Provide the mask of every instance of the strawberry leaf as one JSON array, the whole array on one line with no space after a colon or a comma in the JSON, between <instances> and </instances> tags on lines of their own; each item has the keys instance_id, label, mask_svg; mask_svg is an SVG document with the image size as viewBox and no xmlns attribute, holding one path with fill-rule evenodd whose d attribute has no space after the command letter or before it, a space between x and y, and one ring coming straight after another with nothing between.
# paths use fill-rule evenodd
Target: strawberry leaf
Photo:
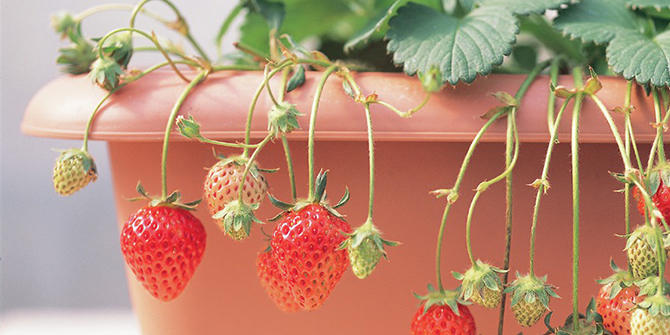
<instances>
[{"instance_id":1,"label":"strawberry leaf","mask_svg":"<svg viewBox=\"0 0 670 335\"><path fill-rule=\"evenodd\" d=\"M627 0L626 5L635 9L638 8L646 8L651 7L657 9L666 8L670 8L670 2L666 0Z\"/></svg>"},{"instance_id":2,"label":"strawberry leaf","mask_svg":"<svg viewBox=\"0 0 670 335\"><path fill-rule=\"evenodd\" d=\"M515 36L519 29L518 22L510 12L497 7L481 7L474 10L464 17L460 18L441 13L429 7L410 3L398 10L398 14L389 21L390 29L387 35L389 39L388 50L394 54L393 59L395 63L404 65L405 72L411 76L419 72L428 72L435 66L441 71L443 82L448 82L454 85L460 81L472 82L478 74L488 74L494 65L501 64L504 56L511 53Z\"/></svg>"},{"instance_id":3,"label":"strawberry leaf","mask_svg":"<svg viewBox=\"0 0 670 335\"><path fill-rule=\"evenodd\" d=\"M562 5L573 1L571 0L479 0L475 2L483 6L491 7L498 6L504 8L505 10L512 11L514 14L525 15L533 13L542 13L549 9L557 9Z\"/></svg>"},{"instance_id":4,"label":"strawberry leaf","mask_svg":"<svg viewBox=\"0 0 670 335\"><path fill-rule=\"evenodd\" d=\"M648 36L632 30L631 32L619 33L611 42L607 49L607 53L608 63L616 73L621 73L625 79L629 80L634 78L639 84L645 84L649 83L655 86L665 86L670 84L670 31L667 31L653 37Z\"/></svg>"},{"instance_id":5,"label":"strawberry leaf","mask_svg":"<svg viewBox=\"0 0 670 335\"><path fill-rule=\"evenodd\" d=\"M390 19L396 12L401 3L408 2L405 0L396 0L389 8L382 11L351 38L345 43L344 48L345 53L349 53L359 47L364 45L377 33L384 29L388 28L387 24Z\"/></svg>"},{"instance_id":6,"label":"strawberry leaf","mask_svg":"<svg viewBox=\"0 0 670 335\"><path fill-rule=\"evenodd\" d=\"M250 0L246 5L249 10L260 14L265 20L270 28L278 30L281 26L283 22L286 12L284 3L265 1L267 0Z\"/></svg>"},{"instance_id":7,"label":"strawberry leaf","mask_svg":"<svg viewBox=\"0 0 670 335\"><path fill-rule=\"evenodd\" d=\"M624 0L582 0L582 1L559 11L559 15L554 22L555 27L574 38L579 38L585 42L605 43L613 39L618 33L638 30L638 26L636 17L630 10L626 8Z\"/></svg>"}]
</instances>

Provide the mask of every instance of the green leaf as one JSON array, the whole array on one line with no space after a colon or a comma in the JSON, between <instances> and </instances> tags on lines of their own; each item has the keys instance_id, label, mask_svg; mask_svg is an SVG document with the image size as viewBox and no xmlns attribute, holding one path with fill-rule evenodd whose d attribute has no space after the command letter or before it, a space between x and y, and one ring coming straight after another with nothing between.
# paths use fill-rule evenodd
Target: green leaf
<instances>
[{"instance_id":1,"label":"green leaf","mask_svg":"<svg viewBox=\"0 0 670 335\"><path fill-rule=\"evenodd\" d=\"M646 36L638 32L633 32L619 33L611 42L607 49L607 53L608 63L616 73L622 74L624 78L629 80L634 78L639 84L644 84L649 83L655 86L665 86L670 84L670 30L653 37Z\"/></svg>"},{"instance_id":2,"label":"green leaf","mask_svg":"<svg viewBox=\"0 0 670 335\"><path fill-rule=\"evenodd\" d=\"M396 0L389 8L382 11L372 20L367 24L345 43L344 48L345 53L348 53L357 48L367 43L375 33L380 32L383 28L387 28L387 24L390 19L396 12L398 7L403 3L407 2L407 0Z\"/></svg>"},{"instance_id":3,"label":"green leaf","mask_svg":"<svg viewBox=\"0 0 670 335\"><path fill-rule=\"evenodd\" d=\"M627 0L626 5L635 9L640 8L646 8L651 7L657 9L666 8L670 8L670 1L666 0Z\"/></svg>"},{"instance_id":4,"label":"green leaf","mask_svg":"<svg viewBox=\"0 0 670 335\"><path fill-rule=\"evenodd\" d=\"M287 84L286 92L290 92L299 87L303 85L305 81L305 71L303 66L299 65L295 68L295 71L289 80Z\"/></svg>"},{"instance_id":5,"label":"green leaf","mask_svg":"<svg viewBox=\"0 0 670 335\"><path fill-rule=\"evenodd\" d=\"M398 15L390 21L388 50L394 53L394 63L404 64L404 71L411 76L417 72L427 72L433 67L438 67L442 74L442 81L455 85L459 81L472 82L478 74L488 74L494 65L501 64L504 56L510 54L518 27L518 22L511 13L496 7L479 7L463 18L457 18L444 14L425 6L410 3L398 10Z\"/></svg>"},{"instance_id":6,"label":"green leaf","mask_svg":"<svg viewBox=\"0 0 670 335\"><path fill-rule=\"evenodd\" d=\"M491 7L496 6L501 7L508 11L512 11L514 14L525 15L532 13L542 13L549 9L557 9L562 5L571 2L571 0L479 0L475 2L483 6Z\"/></svg>"},{"instance_id":7,"label":"green leaf","mask_svg":"<svg viewBox=\"0 0 670 335\"><path fill-rule=\"evenodd\" d=\"M279 30L281 26L284 19L286 12L284 3L265 1L267 0L250 0L247 4L247 6L250 10L260 14L265 20L270 28L271 29Z\"/></svg>"},{"instance_id":8,"label":"green leaf","mask_svg":"<svg viewBox=\"0 0 670 335\"><path fill-rule=\"evenodd\" d=\"M577 4L572 5L565 9L560 10L558 16L554 22L556 28L575 38L579 38L586 42L605 43L611 40L618 34L622 32L637 31L638 25L636 17L630 10L626 8L624 0L583 0Z\"/></svg>"}]
</instances>

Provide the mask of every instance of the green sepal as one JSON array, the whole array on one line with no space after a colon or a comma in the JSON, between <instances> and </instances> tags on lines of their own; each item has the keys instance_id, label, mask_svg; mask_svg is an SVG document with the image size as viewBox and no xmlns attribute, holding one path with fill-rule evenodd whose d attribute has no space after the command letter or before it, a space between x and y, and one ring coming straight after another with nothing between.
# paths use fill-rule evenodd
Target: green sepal
<instances>
[{"instance_id":1,"label":"green sepal","mask_svg":"<svg viewBox=\"0 0 670 335\"><path fill-rule=\"evenodd\" d=\"M350 198L350 194L348 188L349 187L345 187L345 191L344 193L336 205L335 205L331 207L335 209L338 208L344 205L348 202Z\"/></svg>"},{"instance_id":2,"label":"green sepal","mask_svg":"<svg viewBox=\"0 0 670 335\"><path fill-rule=\"evenodd\" d=\"M126 68L132 57L133 52L132 33L128 31L123 31L110 36L106 39L102 48L105 55L114 59L122 68Z\"/></svg>"},{"instance_id":3,"label":"green sepal","mask_svg":"<svg viewBox=\"0 0 670 335\"><path fill-rule=\"evenodd\" d=\"M628 236L624 250L628 250L637 240L641 240L648 244L652 250L656 250L657 244L656 236L659 234L662 236L662 231L660 227L656 226L640 225Z\"/></svg>"},{"instance_id":4,"label":"green sepal","mask_svg":"<svg viewBox=\"0 0 670 335\"><path fill-rule=\"evenodd\" d=\"M268 197L270 201L274 206L283 211L285 211L293 209L294 205L294 204L287 203L280 200L274 197L272 194L268 193Z\"/></svg>"},{"instance_id":5,"label":"green sepal","mask_svg":"<svg viewBox=\"0 0 670 335\"><path fill-rule=\"evenodd\" d=\"M610 288L609 295L608 299L613 299L625 288L635 285L634 279L630 271L619 268L615 263L613 259L610 259L610 266L614 273L608 277L603 279L597 280L597 283L604 285L612 284Z\"/></svg>"},{"instance_id":6,"label":"green sepal","mask_svg":"<svg viewBox=\"0 0 670 335\"><path fill-rule=\"evenodd\" d=\"M59 55L56 61L56 63L64 66L62 70L67 73L74 74L81 74L89 72L91 66L97 58L97 55L94 50L94 46L84 38L78 35L71 34L70 40L73 42L66 47L59 49Z\"/></svg>"},{"instance_id":7,"label":"green sepal","mask_svg":"<svg viewBox=\"0 0 670 335\"><path fill-rule=\"evenodd\" d=\"M549 312L544 319L544 323L548 330L546 334L569 335L596 335L611 334L606 331L603 325L603 319L601 315L596 312L596 306L595 299L591 298L587 306L584 314L578 312L578 320L579 326L575 327L572 313L567 317L563 325L559 328L555 328L551 326L551 318L554 312Z\"/></svg>"},{"instance_id":8,"label":"green sepal","mask_svg":"<svg viewBox=\"0 0 670 335\"><path fill-rule=\"evenodd\" d=\"M65 11L61 11L51 16L51 26L55 32L60 34L62 40L63 39L74 33L81 35L80 34L80 21L76 20L72 14Z\"/></svg>"},{"instance_id":9,"label":"green sepal","mask_svg":"<svg viewBox=\"0 0 670 335\"><path fill-rule=\"evenodd\" d=\"M295 68L295 70L287 83L286 90L287 93L292 91L297 88L303 85L305 81L305 70L303 66L298 64Z\"/></svg>"},{"instance_id":10,"label":"green sepal","mask_svg":"<svg viewBox=\"0 0 670 335\"><path fill-rule=\"evenodd\" d=\"M263 222L256 218L253 212L258 209L259 204L247 204L236 199L230 202L220 211L214 214L212 218L216 219L223 223L222 230L227 234L231 236L238 236L240 229L244 231L244 237L248 236L250 232L251 224L255 222L256 223L263 224Z\"/></svg>"},{"instance_id":11,"label":"green sepal","mask_svg":"<svg viewBox=\"0 0 670 335\"><path fill-rule=\"evenodd\" d=\"M152 197L145 189L139 180L136 189L137 193L141 195L141 197L138 197L127 199L129 201L148 200L149 202L148 206L153 207L166 206L178 208L191 211L196 209L197 205L202 201L199 199L185 203L181 202L181 194L178 190L171 193L164 199L156 197Z\"/></svg>"},{"instance_id":12,"label":"green sepal","mask_svg":"<svg viewBox=\"0 0 670 335\"><path fill-rule=\"evenodd\" d=\"M458 309L458 305L468 305L471 303L461 300L459 297L460 293L458 289L456 290L443 290L439 291L434 288L431 284L428 284L428 293L423 296L413 293L414 296L418 299L424 301L424 306L423 313L425 314L432 306L437 305L441 306L444 305L448 306L456 315L461 315Z\"/></svg>"},{"instance_id":13,"label":"green sepal","mask_svg":"<svg viewBox=\"0 0 670 335\"><path fill-rule=\"evenodd\" d=\"M300 128L297 117L301 115L296 108L296 105L285 102L282 102L278 105L273 105L268 114L268 129L274 136L276 138L282 134L286 134L290 133L294 130Z\"/></svg>"},{"instance_id":14,"label":"green sepal","mask_svg":"<svg viewBox=\"0 0 670 335\"><path fill-rule=\"evenodd\" d=\"M602 89L602 84L599 79L592 67L589 67L590 75L591 76L586 82L583 88L583 92L587 94L592 95L596 93L601 89Z\"/></svg>"},{"instance_id":15,"label":"green sepal","mask_svg":"<svg viewBox=\"0 0 670 335\"><path fill-rule=\"evenodd\" d=\"M181 115L179 115L176 120L176 124L178 128L181 135L187 138L192 139L196 139L201 137L200 130L200 124L196 122L192 116L185 117Z\"/></svg>"},{"instance_id":16,"label":"green sepal","mask_svg":"<svg viewBox=\"0 0 670 335\"><path fill-rule=\"evenodd\" d=\"M469 301L475 293L481 296L483 288L487 288L493 291L503 291L504 287L498 275L500 273L505 273L509 270L504 270L485 263L480 260L476 260L475 264L471 267L463 274L452 272L453 275L457 280L462 281L460 298L466 301Z\"/></svg>"},{"instance_id":17,"label":"green sepal","mask_svg":"<svg viewBox=\"0 0 670 335\"><path fill-rule=\"evenodd\" d=\"M658 315L662 315L666 317L670 317L670 299L667 295L656 294L655 295L646 297L642 302L637 305L637 307L642 309L646 309L650 315L654 316Z\"/></svg>"},{"instance_id":18,"label":"green sepal","mask_svg":"<svg viewBox=\"0 0 670 335\"><path fill-rule=\"evenodd\" d=\"M343 80L342 83L343 89L346 94L352 98L355 99L356 97L354 93L353 89L349 83L345 80Z\"/></svg>"},{"instance_id":19,"label":"green sepal","mask_svg":"<svg viewBox=\"0 0 670 335\"><path fill-rule=\"evenodd\" d=\"M444 81L442 79L442 74L437 66L435 66L430 68L430 70L425 72L421 71L417 72L417 76L419 79L425 92L432 93L439 92L444 85Z\"/></svg>"},{"instance_id":20,"label":"green sepal","mask_svg":"<svg viewBox=\"0 0 670 335\"><path fill-rule=\"evenodd\" d=\"M659 276L650 276L635 282L635 283L640 289L638 296L651 296L656 294L658 290L659 284ZM664 292L670 292L670 283L663 279Z\"/></svg>"},{"instance_id":21,"label":"green sepal","mask_svg":"<svg viewBox=\"0 0 670 335\"><path fill-rule=\"evenodd\" d=\"M310 199L314 202L321 202L325 200L325 190L327 182L327 176L328 170L321 170L315 179L315 187L314 192L313 199Z\"/></svg>"},{"instance_id":22,"label":"green sepal","mask_svg":"<svg viewBox=\"0 0 670 335\"><path fill-rule=\"evenodd\" d=\"M511 302L511 306L515 305L522 299L529 303L533 303L537 299L541 302L544 307L549 310L548 304L551 297L560 298L554 291L552 286L546 283L546 276L539 278L538 277L529 275L521 276L517 272L517 279L504 290L504 293L514 293Z\"/></svg>"},{"instance_id":23,"label":"green sepal","mask_svg":"<svg viewBox=\"0 0 670 335\"><path fill-rule=\"evenodd\" d=\"M91 66L90 76L94 83L107 90L110 91L118 87L120 83L120 76L124 73L120 65L115 60L104 57L102 58L98 58Z\"/></svg>"}]
</instances>

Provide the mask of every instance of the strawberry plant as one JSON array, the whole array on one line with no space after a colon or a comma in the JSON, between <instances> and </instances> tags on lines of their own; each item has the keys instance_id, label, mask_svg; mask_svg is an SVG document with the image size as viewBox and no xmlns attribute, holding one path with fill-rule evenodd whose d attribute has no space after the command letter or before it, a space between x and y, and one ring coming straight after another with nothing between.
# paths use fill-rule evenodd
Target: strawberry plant
<instances>
[{"instance_id":1,"label":"strawberry plant","mask_svg":"<svg viewBox=\"0 0 670 335\"><path fill-rule=\"evenodd\" d=\"M179 9L169 0L160 1L176 14L173 21L147 10L145 0L133 5L100 5L75 15L64 12L53 17L52 28L70 44L61 50L57 61L68 74L85 74L108 94L92 109L81 148L65 150L57 160L52 180L57 193L69 196L96 179L98 171L87 145L96 119L115 94L154 71L168 67L185 85L167 116L161 155L161 196L151 197L139 183L136 191L148 202L122 227L121 250L135 278L157 299L170 302L185 291L205 252L205 229L193 213L200 201L181 203L179 191L168 192L167 160L172 132L199 143L242 151L229 157L218 156L201 185L208 213L224 234L239 242L253 235L256 225L275 221L269 249L257 255L256 268L260 283L276 306L285 312L310 311L323 306L349 268L360 279L368 278L398 243L382 237L383 226L393 223L374 221L375 183L375 148L372 106L391 112L379 118L411 118L446 89L494 73L515 73L526 77L518 88L492 93L499 103L488 111L457 111L461 113L481 113L481 128L472 139L452 184L431 192L445 204L437 229L435 257L435 281L424 296L415 293L420 305L409 325L412 334L476 334L475 317L467 305L472 304L499 309L498 333L503 335L505 310L511 310L519 326L532 327L543 319L551 334L667 334L670 330L670 293L664 279L670 241L670 174L664 148L664 136L670 114L670 2L663 0L351 0L314 2L305 0L240 0L221 24L216 39L218 54L213 58L200 46ZM601 281L602 289L582 314L579 309L580 231L580 118L584 103L593 103L602 115L619 150L624 170L611 174L623 184L624 223L610 233L623 233L628 267ZM365 118L369 178L366 220L352 228L341 209L353 195L346 189L338 202L332 204L326 195L327 166L318 173L315 159L317 119L328 81L337 81ZM552 186L549 176L560 123L570 114L570 153L572 204L572 238L572 289L560 295L571 296L572 312L561 327L551 326L551 306L559 296L549 273L536 272L536 237L542 201ZM521 108L529 89L541 75L549 77L546 123L548 131L543 167L535 180L527 180L536 194L530 214L528 268L510 262L513 218L513 174L521 157L518 120ZM199 121L180 110L184 102L213 72L256 71L263 74L249 103L243 138L229 142L203 135ZM445 287L442 277L442 248L452 210L463 196L465 178L480 142L493 125L505 121L505 162L498 173L474 186L465 221L465 245L470 267L451 274L462 284L454 288ZM471 232L479 201L491 186L505 181L505 233L501 260L483 260L474 256L478 242ZM406 111L387 102L392 92L363 90L358 73L369 71L400 71L419 80L425 94ZM646 158L638 145L630 117L635 111L631 96L638 85L653 102L655 137ZM262 169L260 162L265 147L274 140L282 143L292 199L283 202L268 192L270 175L277 169ZM85 36L81 22L96 13L118 9L131 11L129 22L100 37ZM293 130L307 127L307 194L299 197L289 139ZM628 82L620 106L606 106L597 94L605 88L600 75L620 76ZM139 15L150 17L177 33L191 46L194 56L177 44L134 24ZM317 74L310 111L300 111L289 97L304 90L307 70ZM258 142L252 143L252 124L260 98L269 98L268 126ZM223 53L222 40L238 16L243 16L234 52ZM132 59L137 52L154 52L162 61L142 70L132 69ZM256 215L265 197L281 212L271 219ZM631 228L630 204L634 200L644 224ZM572 77L573 86L559 86L559 74ZM510 282L509 271L516 271L516 278ZM297 121L306 114L308 125ZM623 120L616 124L613 111Z\"/></svg>"}]
</instances>

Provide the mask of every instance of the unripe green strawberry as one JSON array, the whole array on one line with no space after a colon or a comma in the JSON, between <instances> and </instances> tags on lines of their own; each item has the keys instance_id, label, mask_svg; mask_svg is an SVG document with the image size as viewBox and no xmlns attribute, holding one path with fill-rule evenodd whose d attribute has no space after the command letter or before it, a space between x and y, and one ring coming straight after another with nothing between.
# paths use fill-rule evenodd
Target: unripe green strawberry
<instances>
[{"instance_id":1,"label":"unripe green strawberry","mask_svg":"<svg viewBox=\"0 0 670 335\"><path fill-rule=\"evenodd\" d=\"M657 251L655 250L656 242L655 233L660 228L645 225L641 225L630 235L627 241L626 249L632 273L635 280L639 280L651 276L658 274L658 262Z\"/></svg>"},{"instance_id":2,"label":"unripe green strawberry","mask_svg":"<svg viewBox=\"0 0 670 335\"><path fill-rule=\"evenodd\" d=\"M463 274L452 272L453 276L458 280L462 281L460 293L460 298L466 301L470 301L487 308L493 308L498 307L502 299L502 295L504 288L498 274L507 272L507 270L503 270L477 260L474 265Z\"/></svg>"},{"instance_id":3,"label":"unripe green strawberry","mask_svg":"<svg viewBox=\"0 0 670 335\"><path fill-rule=\"evenodd\" d=\"M521 326L526 327L530 327L537 323L547 310L537 298L532 303L528 303L525 299L520 301L512 307L513 314L516 320Z\"/></svg>"},{"instance_id":4,"label":"unripe green strawberry","mask_svg":"<svg viewBox=\"0 0 670 335\"><path fill-rule=\"evenodd\" d=\"M82 150L78 149L70 149L62 152L57 161L54 167L53 174L53 182L56 192L62 195L69 195L81 189L91 182L97 180L97 175L95 163L90 155Z\"/></svg>"},{"instance_id":5,"label":"unripe green strawberry","mask_svg":"<svg viewBox=\"0 0 670 335\"><path fill-rule=\"evenodd\" d=\"M378 263L382 256L386 258L386 253L384 249L384 244L391 246L397 245L397 242L389 241L382 239L380 233L372 223L373 222L369 220L359 227L340 245L340 249L347 248L348 253L353 272L359 279L363 279L370 275Z\"/></svg>"},{"instance_id":6,"label":"unripe green strawberry","mask_svg":"<svg viewBox=\"0 0 670 335\"><path fill-rule=\"evenodd\" d=\"M665 335L670 334L670 317L658 314L654 316L650 315L648 311L644 309L637 309L633 311L631 319L631 335Z\"/></svg>"}]
</instances>

